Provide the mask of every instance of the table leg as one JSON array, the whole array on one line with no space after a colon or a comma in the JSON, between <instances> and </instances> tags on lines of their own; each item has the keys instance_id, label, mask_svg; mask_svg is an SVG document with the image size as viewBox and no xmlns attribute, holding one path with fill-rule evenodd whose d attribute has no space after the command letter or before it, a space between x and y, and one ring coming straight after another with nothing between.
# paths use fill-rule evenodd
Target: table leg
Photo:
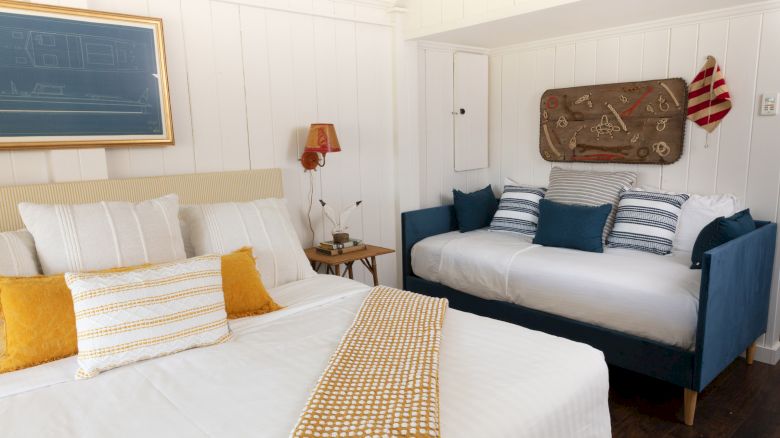
<instances>
[{"instance_id":1,"label":"table leg","mask_svg":"<svg viewBox=\"0 0 780 438\"><path fill-rule=\"evenodd\" d=\"M338 265L335 265L335 275L340 276L341 276L341 268L340 264L336 264Z\"/></svg>"},{"instance_id":2,"label":"table leg","mask_svg":"<svg viewBox=\"0 0 780 438\"><path fill-rule=\"evenodd\" d=\"M371 263L372 267L371 272L372 273L374 286L378 286L379 285L378 278L377 266L376 261L376 257L372 255L371 259Z\"/></svg>"},{"instance_id":3,"label":"table leg","mask_svg":"<svg viewBox=\"0 0 780 438\"><path fill-rule=\"evenodd\" d=\"M376 257L372 255L372 257L360 260L361 262L372 275L373 279L374 286L379 286L376 261Z\"/></svg>"},{"instance_id":4,"label":"table leg","mask_svg":"<svg viewBox=\"0 0 780 438\"><path fill-rule=\"evenodd\" d=\"M353 274L353 263L355 262L350 262L346 264L348 275L349 279L354 279Z\"/></svg>"}]
</instances>

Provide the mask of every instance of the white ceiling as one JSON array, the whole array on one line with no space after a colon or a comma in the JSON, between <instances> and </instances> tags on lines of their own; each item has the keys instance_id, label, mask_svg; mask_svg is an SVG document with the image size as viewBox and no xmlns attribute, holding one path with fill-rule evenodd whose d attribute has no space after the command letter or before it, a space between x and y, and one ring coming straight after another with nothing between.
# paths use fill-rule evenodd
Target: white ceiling
<instances>
[{"instance_id":1,"label":"white ceiling","mask_svg":"<svg viewBox=\"0 0 780 438\"><path fill-rule=\"evenodd\" d=\"M768 3L746 0L582 0L577 2L502 19L424 36L418 39L455 44L489 48L493 48L591 31L640 23L754 3Z\"/></svg>"}]
</instances>

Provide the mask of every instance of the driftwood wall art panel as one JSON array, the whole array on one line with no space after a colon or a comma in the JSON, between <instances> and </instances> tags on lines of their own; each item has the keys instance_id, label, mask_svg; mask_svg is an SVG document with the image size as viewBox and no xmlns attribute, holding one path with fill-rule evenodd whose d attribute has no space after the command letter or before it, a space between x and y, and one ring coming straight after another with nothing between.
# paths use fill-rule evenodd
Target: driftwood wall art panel
<instances>
[{"instance_id":1,"label":"driftwood wall art panel","mask_svg":"<svg viewBox=\"0 0 780 438\"><path fill-rule=\"evenodd\" d=\"M672 164L682 156L687 105L687 86L684 79L669 79L546 90L541 99L540 152L545 160L555 162L621 163L640 164Z\"/></svg>"}]
</instances>

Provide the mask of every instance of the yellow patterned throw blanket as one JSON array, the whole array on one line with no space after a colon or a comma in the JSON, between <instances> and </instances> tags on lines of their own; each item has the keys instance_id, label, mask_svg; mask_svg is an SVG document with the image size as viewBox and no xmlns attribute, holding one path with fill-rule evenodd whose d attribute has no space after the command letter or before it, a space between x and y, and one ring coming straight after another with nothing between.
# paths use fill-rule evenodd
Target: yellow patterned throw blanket
<instances>
[{"instance_id":1,"label":"yellow patterned throw blanket","mask_svg":"<svg viewBox=\"0 0 780 438\"><path fill-rule=\"evenodd\" d=\"M291 436L297 438L322 437L406 437L423 438L439 436L439 395L438 368L441 331L448 300L428 297L392 288L379 286L372 289L351 326L342 339L314 390Z\"/></svg>"}]
</instances>

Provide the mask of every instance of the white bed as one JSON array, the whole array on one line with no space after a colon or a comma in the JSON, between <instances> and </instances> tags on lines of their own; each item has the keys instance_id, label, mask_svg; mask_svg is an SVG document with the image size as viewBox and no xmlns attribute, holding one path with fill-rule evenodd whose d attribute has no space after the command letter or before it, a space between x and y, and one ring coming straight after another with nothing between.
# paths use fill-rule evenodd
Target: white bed
<instances>
[{"instance_id":1,"label":"white bed","mask_svg":"<svg viewBox=\"0 0 780 438\"><path fill-rule=\"evenodd\" d=\"M108 371L95 378L75 381L76 357L70 358L0 376L0 423L3 436L112 437L287 437L317 380L368 291L368 286L338 277L321 275L272 289L272 296L287 308L270 314L231 321L234 339L224 344L193 350ZM610 421L607 400L609 375L602 354L590 346L451 309L446 314L441 347L440 388L442 437L610 437Z\"/></svg>"},{"instance_id":2,"label":"white bed","mask_svg":"<svg viewBox=\"0 0 780 438\"><path fill-rule=\"evenodd\" d=\"M412 248L412 268L415 275L485 299L505 301L688 349L694 349L701 272L689 269L690 253L678 253L662 256L630 250L606 248L603 254L534 245L529 237L503 232L491 232L483 229L465 233L452 232L425 238Z\"/></svg>"}]
</instances>

